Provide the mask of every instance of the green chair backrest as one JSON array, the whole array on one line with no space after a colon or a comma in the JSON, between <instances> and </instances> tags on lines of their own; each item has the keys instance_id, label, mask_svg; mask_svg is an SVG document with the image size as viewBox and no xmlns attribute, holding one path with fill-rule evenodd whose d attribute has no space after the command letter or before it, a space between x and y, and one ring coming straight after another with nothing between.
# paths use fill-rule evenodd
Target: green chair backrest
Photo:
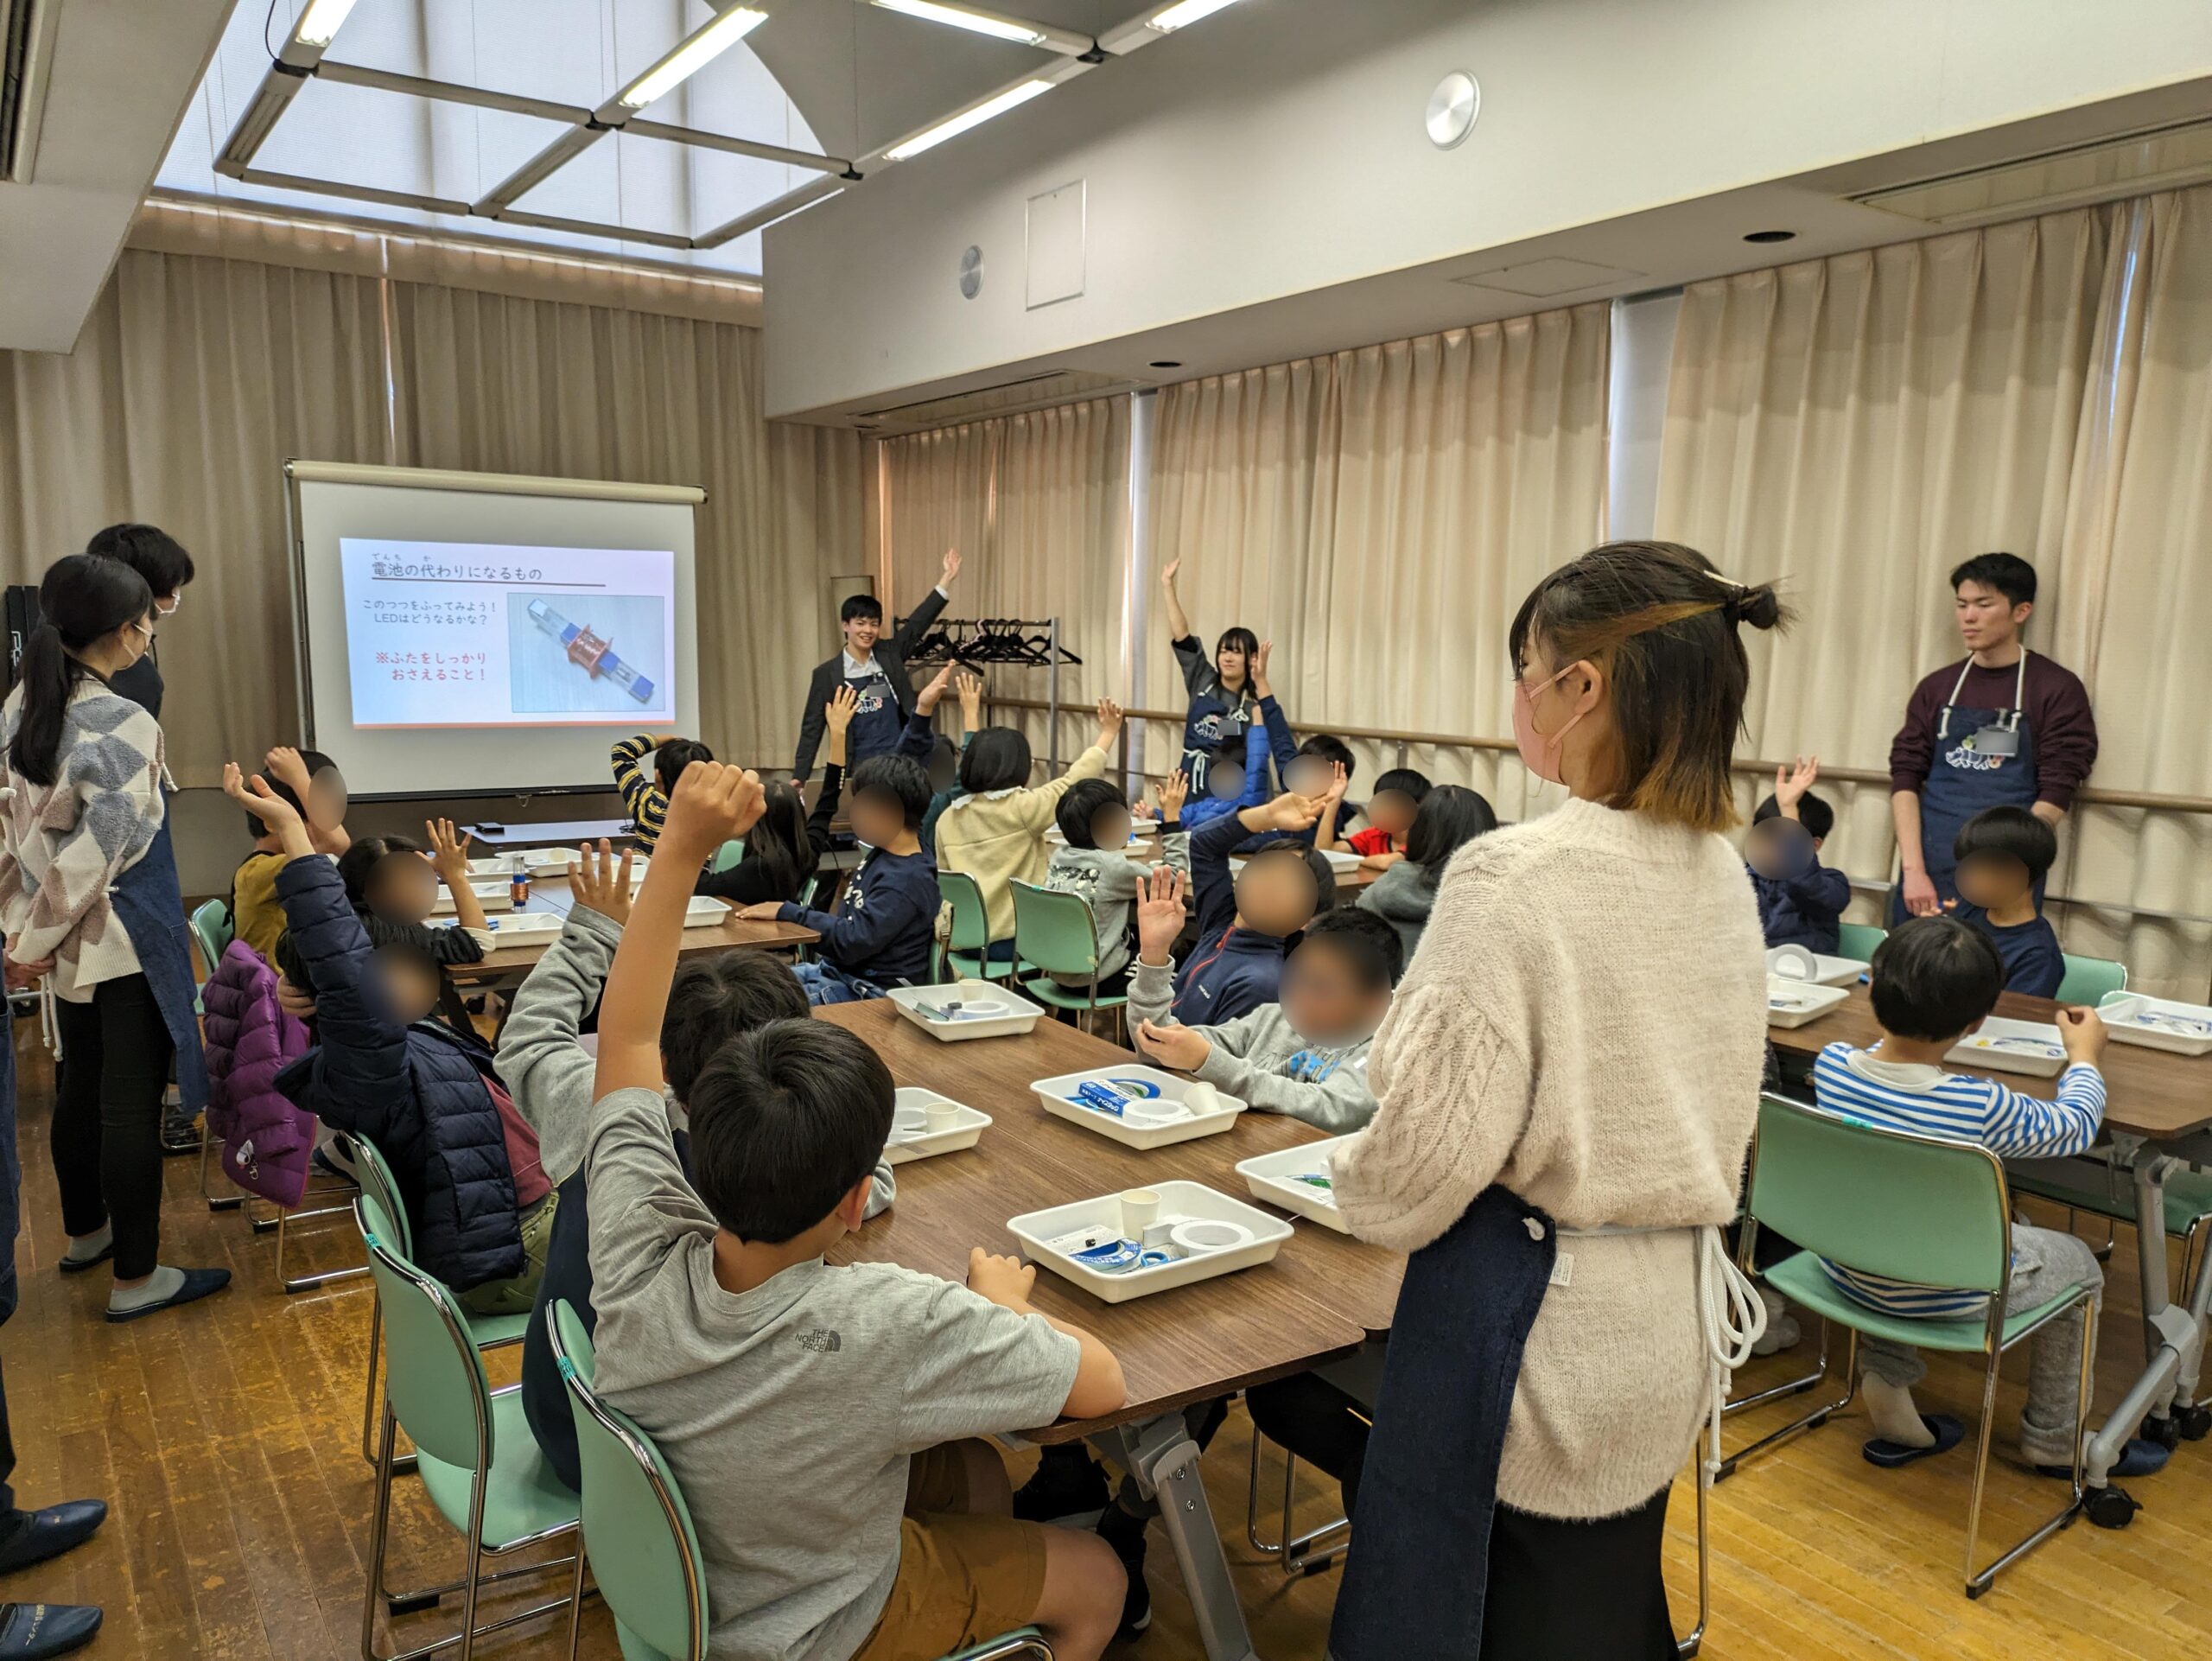
<instances>
[{"instance_id":1,"label":"green chair backrest","mask_svg":"<svg viewBox=\"0 0 2212 1661\"><path fill-rule=\"evenodd\" d=\"M639 1661L632 1637L672 1661L702 1661L709 1627L703 1561L689 1511L672 1473L649 1436L595 1393L595 1356L591 1339L568 1301L554 1301L548 1333L558 1367L567 1386L577 1437L583 1540L597 1585L625 1636L625 1655Z\"/></svg>"},{"instance_id":2,"label":"green chair backrest","mask_svg":"<svg viewBox=\"0 0 2212 1661\"><path fill-rule=\"evenodd\" d=\"M969 875L940 869L937 875L941 897L952 909L950 949L964 954L985 951L990 945L988 913L979 883Z\"/></svg>"},{"instance_id":3,"label":"green chair backrest","mask_svg":"<svg viewBox=\"0 0 2212 1661\"><path fill-rule=\"evenodd\" d=\"M449 1291L398 1252L393 1216L378 1198L365 1189L355 1199L355 1215L368 1248L369 1264L379 1296L386 1357L385 1387L393 1414L419 1449L448 1464L469 1471L488 1467L494 1454L490 1392L478 1349Z\"/></svg>"},{"instance_id":4,"label":"green chair backrest","mask_svg":"<svg viewBox=\"0 0 2212 1661\"><path fill-rule=\"evenodd\" d=\"M2128 979L2126 967L2119 962L2063 953L2064 974L2056 996L2060 1002L2093 1007L2110 993L2125 990Z\"/></svg>"},{"instance_id":5,"label":"green chair backrest","mask_svg":"<svg viewBox=\"0 0 2212 1661\"><path fill-rule=\"evenodd\" d=\"M1011 883L1016 920L1014 939L1016 957L1054 975L1079 977L1095 975L1098 963L1096 916L1089 902L1080 894L1057 892L1017 880Z\"/></svg>"},{"instance_id":6,"label":"green chair backrest","mask_svg":"<svg viewBox=\"0 0 2212 1661\"><path fill-rule=\"evenodd\" d=\"M235 934L227 903L219 898L208 900L188 914L188 925L204 961L205 971L211 977Z\"/></svg>"},{"instance_id":7,"label":"green chair backrest","mask_svg":"<svg viewBox=\"0 0 2212 1661\"><path fill-rule=\"evenodd\" d=\"M1862 962L1871 962L1873 952L1886 937L1886 930L1875 926L1847 923L1839 924L1839 954L1845 958Z\"/></svg>"},{"instance_id":8,"label":"green chair backrest","mask_svg":"<svg viewBox=\"0 0 2212 1661\"><path fill-rule=\"evenodd\" d=\"M730 839L722 843L710 860L709 868L711 872L719 873L728 870L741 862L744 852L745 840L741 837Z\"/></svg>"},{"instance_id":9,"label":"green chair backrest","mask_svg":"<svg viewBox=\"0 0 2212 1661\"><path fill-rule=\"evenodd\" d=\"M411 1227L397 1179L381 1151L365 1136L349 1133L346 1139L352 1149L363 1193L376 1198L390 1219L385 1231L395 1243L400 1255L412 1260Z\"/></svg>"},{"instance_id":10,"label":"green chair backrest","mask_svg":"<svg viewBox=\"0 0 2212 1661\"><path fill-rule=\"evenodd\" d=\"M1761 1102L1748 1208L1759 1223L1820 1256L1866 1272L1938 1287L1995 1293L2007 1284L2010 1244L2006 1190L2000 1161L1984 1147L1884 1130L1770 1096Z\"/></svg>"}]
</instances>

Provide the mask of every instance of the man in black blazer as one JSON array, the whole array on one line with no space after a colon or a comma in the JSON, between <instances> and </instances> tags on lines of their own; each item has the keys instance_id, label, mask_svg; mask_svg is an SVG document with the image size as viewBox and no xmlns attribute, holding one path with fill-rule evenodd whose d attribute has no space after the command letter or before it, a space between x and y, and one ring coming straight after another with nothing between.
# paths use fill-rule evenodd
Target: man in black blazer
<instances>
[{"instance_id":1,"label":"man in black blazer","mask_svg":"<svg viewBox=\"0 0 2212 1661\"><path fill-rule=\"evenodd\" d=\"M814 670L804 708L793 769L795 782L806 783L824 730L824 709L841 684L853 684L859 700L847 738L849 769L871 756L893 752L910 716L915 698L904 660L947 605L950 585L958 576L962 556L954 549L944 556L940 582L906 619L897 635L882 639L883 613L880 601L871 595L851 595L840 609L844 649Z\"/></svg>"}]
</instances>

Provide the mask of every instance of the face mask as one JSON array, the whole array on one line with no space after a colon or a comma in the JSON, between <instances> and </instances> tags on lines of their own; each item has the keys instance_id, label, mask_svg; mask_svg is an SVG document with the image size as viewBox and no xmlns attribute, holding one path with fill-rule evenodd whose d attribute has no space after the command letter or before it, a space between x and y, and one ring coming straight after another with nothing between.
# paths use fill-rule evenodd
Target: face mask
<instances>
[{"instance_id":1,"label":"face mask","mask_svg":"<svg viewBox=\"0 0 2212 1661\"><path fill-rule=\"evenodd\" d=\"M1565 735L1582 717L1584 711L1578 710L1555 734L1547 736L1535 729L1532 706L1534 696L1555 684L1575 666L1571 665L1531 690L1524 680L1517 680L1512 716L1516 748L1525 767L1540 780L1553 784L1563 784L1559 760Z\"/></svg>"}]
</instances>

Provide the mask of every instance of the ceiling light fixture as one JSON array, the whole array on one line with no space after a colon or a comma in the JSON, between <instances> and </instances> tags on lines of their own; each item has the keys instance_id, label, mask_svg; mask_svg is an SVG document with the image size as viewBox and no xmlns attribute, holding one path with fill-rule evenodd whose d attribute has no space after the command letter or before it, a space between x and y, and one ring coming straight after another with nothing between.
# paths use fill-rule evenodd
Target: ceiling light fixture
<instances>
[{"instance_id":1,"label":"ceiling light fixture","mask_svg":"<svg viewBox=\"0 0 2212 1661\"><path fill-rule=\"evenodd\" d=\"M320 48L328 48L356 3L356 0L311 0L294 29L292 38L302 45Z\"/></svg>"},{"instance_id":2,"label":"ceiling light fixture","mask_svg":"<svg viewBox=\"0 0 2212 1661\"><path fill-rule=\"evenodd\" d=\"M732 7L680 43L620 93L615 102L631 110L643 109L664 96L767 20L767 13L750 7Z\"/></svg>"},{"instance_id":3,"label":"ceiling light fixture","mask_svg":"<svg viewBox=\"0 0 2212 1661\"><path fill-rule=\"evenodd\" d=\"M1052 89L1056 82L1033 78L977 104L889 149L885 153L886 159L895 162L914 156L1014 108Z\"/></svg>"},{"instance_id":4,"label":"ceiling light fixture","mask_svg":"<svg viewBox=\"0 0 2212 1661\"><path fill-rule=\"evenodd\" d=\"M1032 46L1043 46L1046 38L1045 32L1029 22L1000 14L934 0L870 0L876 7L925 21L957 28L1001 40Z\"/></svg>"},{"instance_id":5,"label":"ceiling light fixture","mask_svg":"<svg viewBox=\"0 0 2212 1661\"><path fill-rule=\"evenodd\" d=\"M1147 26L1157 31L1170 32L1195 22L1233 3L1236 0L1178 0L1178 3L1171 4L1147 18Z\"/></svg>"}]
</instances>

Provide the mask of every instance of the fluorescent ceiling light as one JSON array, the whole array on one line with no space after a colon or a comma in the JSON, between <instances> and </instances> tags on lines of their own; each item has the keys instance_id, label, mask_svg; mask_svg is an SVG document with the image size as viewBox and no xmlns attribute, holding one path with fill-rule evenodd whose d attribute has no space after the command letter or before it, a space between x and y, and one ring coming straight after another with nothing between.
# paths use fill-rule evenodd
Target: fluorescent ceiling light
<instances>
[{"instance_id":1,"label":"fluorescent ceiling light","mask_svg":"<svg viewBox=\"0 0 2212 1661\"><path fill-rule=\"evenodd\" d=\"M1147 19L1147 26L1155 30L1168 32L1197 22L1233 3L1236 0L1179 0Z\"/></svg>"},{"instance_id":2,"label":"fluorescent ceiling light","mask_svg":"<svg viewBox=\"0 0 2212 1661\"><path fill-rule=\"evenodd\" d=\"M295 29L292 38L302 45L325 48L332 42L355 4L357 0L310 0Z\"/></svg>"},{"instance_id":3,"label":"fluorescent ceiling light","mask_svg":"<svg viewBox=\"0 0 2212 1661\"><path fill-rule=\"evenodd\" d=\"M641 109L658 99L767 20L767 13L748 7L733 7L683 41L617 96L618 103L631 109Z\"/></svg>"},{"instance_id":4,"label":"fluorescent ceiling light","mask_svg":"<svg viewBox=\"0 0 2212 1661\"><path fill-rule=\"evenodd\" d=\"M956 115L884 152L887 161L901 161L927 150L1012 109L1051 89L1056 82L1032 79Z\"/></svg>"},{"instance_id":5,"label":"fluorescent ceiling light","mask_svg":"<svg viewBox=\"0 0 2212 1661\"><path fill-rule=\"evenodd\" d=\"M947 25L999 39L1031 46L1043 46L1046 37L1041 30L1020 20L934 0L871 0L875 6L929 22Z\"/></svg>"}]
</instances>

